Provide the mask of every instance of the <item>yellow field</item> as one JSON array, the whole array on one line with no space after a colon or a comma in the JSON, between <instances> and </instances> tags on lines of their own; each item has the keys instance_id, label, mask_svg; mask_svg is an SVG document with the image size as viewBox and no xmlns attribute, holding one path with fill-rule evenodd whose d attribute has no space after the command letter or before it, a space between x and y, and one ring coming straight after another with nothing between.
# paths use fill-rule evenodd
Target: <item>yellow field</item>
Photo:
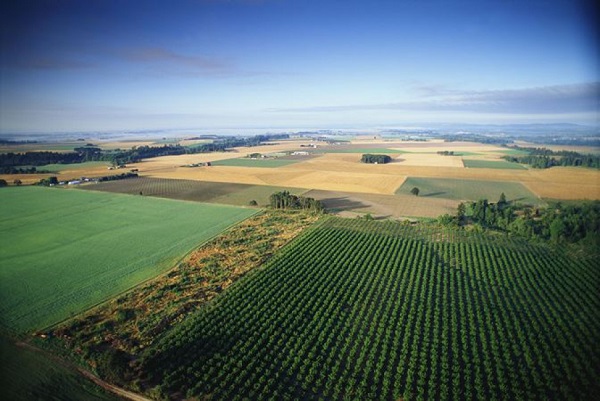
<instances>
[{"instance_id":1,"label":"yellow field","mask_svg":"<svg viewBox=\"0 0 600 401\"><path fill-rule=\"evenodd\" d=\"M433 153L422 154L414 153L416 154L406 153L393 158L394 164L398 164L404 166L440 167L455 167L460 168L464 167L462 157L458 156L444 156Z\"/></svg>"},{"instance_id":2,"label":"yellow field","mask_svg":"<svg viewBox=\"0 0 600 401\"><path fill-rule=\"evenodd\" d=\"M394 162L386 165L367 165L360 162L361 153L326 153L318 157L280 168L262 168L215 166L204 168L181 168L180 165L243 156L252 152L266 153L300 148L300 142L285 142L277 145L252 148L241 148L234 152L162 157L148 160L135 166L141 174L162 178L177 178L209 181L281 186L348 192L379 194L392 194L409 177L455 178L466 179L521 182L539 197L559 199L600 199L600 172L589 169L558 167L544 170L531 169L525 170L508 170L477 168L465 169L460 156L441 156L434 153L440 150L449 150L482 153L481 158L496 159L501 155L499 147L479 144L434 142L425 144L421 142L394 144L394 148L415 152L395 155ZM385 146L390 144L383 141L370 140L369 144ZM318 150L327 151L328 145L322 145Z\"/></svg>"},{"instance_id":3,"label":"yellow field","mask_svg":"<svg viewBox=\"0 0 600 401\"><path fill-rule=\"evenodd\" d=\"M448 150L482 154L468 158L498 159L502 154L497 146L473 143L432 141L428 142L392 142L372 139L354 142L361 148L365 145L405 150L412 153L390 154L395 159L392 163L384 165L368 165L360 162L361 153L328 153L283 167L275 168L263 168L220 166L189 168L180 166L188 164L243 157L251 153L271 153L302 149L312 150L300 147L312 141L282 141L273 145L238 148L230 152L223 152L163 157L149 159L140 163L128 165L128 168L138 168L140 175L159 178L167 178L262 185L371 194L391 195L409 177L447 178L521 182L539 197L557 199L600 199L600 172L592 169L565 167L555 167L548 169L507 170L479 168L464 169L461 156L439 156L436 151ZM96 177L112 173L101 167L88 170L64 171L56 175L62 180L83 176ZM50 175L8 175L0 176L11 183L16 177L26 183L32 183ZM329 147L336 146L319 143L318 150L326 152Z\"/></svg>"}]
</instances>

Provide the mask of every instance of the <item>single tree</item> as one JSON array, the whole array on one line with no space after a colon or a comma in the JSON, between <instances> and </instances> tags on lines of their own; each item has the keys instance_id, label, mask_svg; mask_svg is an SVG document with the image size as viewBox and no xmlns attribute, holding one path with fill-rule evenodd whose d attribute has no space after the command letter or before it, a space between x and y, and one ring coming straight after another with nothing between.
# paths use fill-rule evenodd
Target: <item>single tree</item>
<instances>
[{"instance_id":1,"label":"single tree","mask_svg":"<svg viewBox=\"0 0 600 401\"><path fill-rule=\"evenodd\" d=\"M8 184L6 180L2 179L0 179L0 187L4 187L8 186Z\"/></svg>"},{"instance_id":2,"label":"single tree","mask_svg":"<svg viewBox=\"0 0 600 401\"><path fill-rule=\"evenodd\" d=\"M18 186L22 185L22 181L19 179L15 179L13 183Z\"/></svg>"},{"instance_id":3,"label":"single tree","mask_svg":"<svg viewBox=\"0 0 600 401\"><path fill-rule=\"evenodd\" d=\"M497 203L500 208L502 208L507 205L507 200L505 195L504 192L502 192L498 201L498 203Z\"/></svg>"},{"instance_id":4,"label":"single tree","mask_svg":"<svg viewBox=\"0 0 600 401\"><path fill-rule=\"evenodd\" d=\"M410 194L414 194L412 195L418 196L420 191L419 188L415 187L413 187L410 192L412 193Z\"/></svg>"}]
</instances>

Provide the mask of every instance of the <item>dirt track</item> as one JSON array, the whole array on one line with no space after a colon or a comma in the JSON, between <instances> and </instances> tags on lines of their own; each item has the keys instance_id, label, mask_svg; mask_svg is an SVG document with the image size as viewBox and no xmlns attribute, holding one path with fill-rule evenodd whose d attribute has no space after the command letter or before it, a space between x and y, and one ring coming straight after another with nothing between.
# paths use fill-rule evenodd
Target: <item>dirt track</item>
<instances>
[{"instance_id":1,"label":"dirt track","mask_svg":"<svg viewBox=\"0 0 600 401\"><path fill-rule=\"evenodd\" d=\"M17 342L16 345L22 348L26 348L35 352L41 353L55 362L68 369L73 371L77 371L78 373L102 388L122 398L135 401L153 401L141 395L118 387L110 384L102 380L90 372L62 359L55 355L33 345L25 342Z\"/></svg>"}]
</instances>

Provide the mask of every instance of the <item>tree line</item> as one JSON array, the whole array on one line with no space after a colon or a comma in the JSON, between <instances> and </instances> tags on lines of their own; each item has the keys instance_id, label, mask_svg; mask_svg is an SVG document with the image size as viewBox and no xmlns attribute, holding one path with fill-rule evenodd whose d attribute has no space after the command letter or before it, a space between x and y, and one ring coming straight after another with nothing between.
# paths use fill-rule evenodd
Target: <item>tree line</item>
<instances>
[{"instance_id":1,"label":"tree line","mask_svg":"<svg viewBox=\"0 0 600 401\"><path fill-rule=\"evenodd\" d=\"M75 148L73 152L63 153L46 151L17 153L11 153L0 154L0 168L10 174L14 171L22 173L34 173L39 171L31 170L31 166L39 166L49 164L73 164L94 161L106 161L116 165L138 162L143 159L165 156L217 152L226 150L233 147L256 146L268 141L289 138L289 134L276 134L272 135L259 135L247 138L234 137L220 139L210 143L196 145L187 147L179 145L147 146L134 147L127 150L106 150L93 146L86 146ZM22 171L12 170L19 167ZM22 166L28 166L24 171Z\"/></svg>"},{"instance_id":2,"label":"tree line","mask_svg":"<svg viewBox=\"0 0 600 401\"><path fill-rule=\"evenodd\" d=\"M363 154L361 160L362 163L379 164L385 164L391 162L392 158L388 155L374 154Z\"/></svg>"},{"instance_id":3,"label":"tree line","mask_svg":"<svg viewBox=\"0 0 600 401\"><path fill-rule=\"evenodd\" d=\"M531 167L544 169L556 166L574 166L581 167L600 168L600 155L582 154L578 152L561 150L556 152L546 148L518 148L530 153L527 155L519 156L509 155L504 157L507 161L531 165Z\"/></svg>"},{"instance_id":4,"label":"tree line","mask_svg":"<svg viewBox=\"0 0 600 401\"><path fill-rule=\"evenodd\" d=\"M310 197L297 196L289 193L289 191L279 191L281 192L276 192L270 195L270 207L277 209L289 209L306 210L320 213L323 212L324 208L321 202Z\"/></svg>"}]
</instances>

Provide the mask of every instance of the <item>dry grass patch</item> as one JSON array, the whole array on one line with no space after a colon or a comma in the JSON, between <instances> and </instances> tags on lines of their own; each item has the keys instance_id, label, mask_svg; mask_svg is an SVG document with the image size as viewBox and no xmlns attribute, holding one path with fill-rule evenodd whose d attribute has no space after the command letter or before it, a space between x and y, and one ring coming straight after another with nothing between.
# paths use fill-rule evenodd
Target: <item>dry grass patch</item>
<instances>
[{"instance_id":1,"label":"dry grass patch","mask_svg":"<svg viewBox=\"0 0 600 401\"><path fill-rule=\"evenodd\" d=\"M391 195L318 190L313 190L304 194L305 196L312 197L321 201L327 209L343 216L359 215L368 213L377 218L393 218L398 219L408 217L429 217L434 218L446 213L454 214L459 202L454 200L447 199L425 198L402 195Z\"/></svg>"},{"instance_id":2,"label":"dry grass patch","mask_svg":"<svg viewBox=\"0 0 600 401\"><path fill-rule=\"evenodd\" d=\"M416 154L406 153L394 158L394 163L398 163L403 165L410 166L437 167L451 167L462 168L463 166L462 158L459 156L443 156L435 153L425 154Z\"/></svg>"}]
</instances>

